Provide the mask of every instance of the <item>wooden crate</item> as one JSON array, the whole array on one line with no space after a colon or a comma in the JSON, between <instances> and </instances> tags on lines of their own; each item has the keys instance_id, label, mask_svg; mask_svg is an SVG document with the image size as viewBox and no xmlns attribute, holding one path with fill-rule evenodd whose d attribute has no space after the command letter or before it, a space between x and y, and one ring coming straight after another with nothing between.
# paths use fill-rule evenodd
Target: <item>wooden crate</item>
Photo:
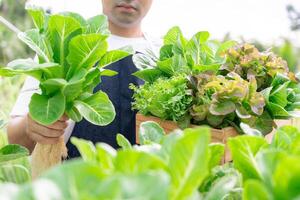
<instances>
[{"instance_id":1,"label":"wooden crate","mask_svg":"<svg viewBox=\"0 0 300 200\"><path fill-rule=\"evenodd\" d=\"M222 160L222 163L230 162L232 160L231 156L227 143L228 138L237 136L239 135L237 131L232 127L226 127L228 128L218 129L211 129L211 142L225 144L225 152L224 156ZM139 128L141 123L147 121L153 121L159 124L164 130L166 134L168 134L173 131L179 128L177 124L175 122L166 120L161 120L160 118L152 116L145 116L139 113L137 113L136 118L136 143L139 144ZM290 125L292 124L292 120L277 120L275 121L278 127L285 125ZM265 137L270 144L271 142L275 132L275 128L271 133L265 136ZM194 128L192 127L197 127L196 125L192 125L189 127Z\"/></svg>"},{"instance_id":2,"label":"wooden crate","mask_svg":"<svg viewBox=\"0 0 300 200\"><path fill-rule=\"evenodd\" d=\"M228 138L233 137L239 135L236 130L232 127L226 127L228 128L220 129L211 129L211 142L217 143L221 143L225 144L225 153L221 163L223 163L231 161L231 155L228 147L227 146L227 142ZM177 124L176 123L172 121L162 120L159 118L151 116L145 116L139 113L136 116L136 141L139 145L139 128L141 123L147 121L153 121L159 124L164 130L166 134L168 134L173 131L179 128ZM192 125L189 127L194 128L192 127L197 127L196 125Z\"/></svg>"}]
</instances>

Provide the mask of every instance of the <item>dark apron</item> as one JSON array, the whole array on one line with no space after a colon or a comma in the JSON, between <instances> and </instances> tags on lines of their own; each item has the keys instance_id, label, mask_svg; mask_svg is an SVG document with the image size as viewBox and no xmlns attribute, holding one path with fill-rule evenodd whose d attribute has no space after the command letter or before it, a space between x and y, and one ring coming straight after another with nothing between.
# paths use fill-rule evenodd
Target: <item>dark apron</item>
<instances>
[{"instance_id":1,"label":"dark apron","mask_svg":"<svg viewBox=\"0 0 300 200\"><path fill-rule=\"evenodd\" d=\"M116 116L113 122L107 126L102 127L94 125L90 123L84 119L80 122L76 123L73 131L70 137L75 137L84 139L92 141L93 143L102 142L106 143L110 145L115 148L119 148L116 142L116 135L119 133L123 134L132 144L135 144L135 112L131 108L132 99L133 91L129 89L129 84L132 83L136 85L142 84L142 81L131 74L137 71L137 69L133 63L132 56L129 56L105 68L110 69L118 72L118 75L111 77L101 77L102 82L95 88L95 92L101 90L108 94L115 107L116 112ZM79 157L80 155L76 147L69 141L67 142L68 154L69 158Z\"/></svg>"}]
</instances>

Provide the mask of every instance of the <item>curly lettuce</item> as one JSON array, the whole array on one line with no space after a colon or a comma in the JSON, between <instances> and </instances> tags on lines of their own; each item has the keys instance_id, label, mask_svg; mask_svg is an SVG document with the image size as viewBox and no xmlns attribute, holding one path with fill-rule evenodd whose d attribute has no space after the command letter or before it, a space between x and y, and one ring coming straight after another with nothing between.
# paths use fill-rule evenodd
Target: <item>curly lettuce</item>
<instances>
[{"instance_id":1,"label":"curly lettuce","mask_svg":"<svg viewBox=\"0 0 300 200\"><path fill-rule=\"evenodd\" d=\"M190 108L190 113L195 123L207 123L213 127L217 128L224 127L235 124L236 127L242 121L260 116L264 113L265 101L263 95L257 91L257 85L254 77L249 81L243 79L236 73L232 72L226 76L209 74L201 74L195 77L197 85L197 89L195 95L195 100L194 105Z\"/></svg>"},{"instance_id":2,"label":"curly lettuce","mask_svg":"<svg viewBox=\"0 0 300 200\"><path fill-rule=\"evenodd\" d=\"M192 96L187 84L188 81L184 75L178 75L169 79L161 78L157 80L152 84L147 82L143 86L139 86L131 85L130 87L134 92L133 97L134 101L132 105L134 109L145 115L152 115L163 119L177 121L181 118L187 113L190 106L192 102Z\"/></svg>"},{"instance_id":3,"label":"curly lettuce","mask_svg":"<svg viewBox=\"0 0 300 200\"><path fill-rule=\"evenodd\" d=\"M261 52L253 45L249 44L240 44L227 50L225 54L226 58L226 63L220 68L227 73L234 72L240 75L244 79L250 80L253 75L256 79L258 86L258 90L260 91L265 88L268 87L274 78L278 73L288 75L289 71L287 64L287 62L280 57L269 51Z\"/></svg>"}]
</instances>

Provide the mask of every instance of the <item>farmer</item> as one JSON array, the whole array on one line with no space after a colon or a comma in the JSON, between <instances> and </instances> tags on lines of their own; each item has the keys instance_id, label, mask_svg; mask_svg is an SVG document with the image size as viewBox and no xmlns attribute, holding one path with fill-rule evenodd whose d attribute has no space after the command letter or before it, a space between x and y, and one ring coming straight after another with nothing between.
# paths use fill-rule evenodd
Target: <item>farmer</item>
<instances>
[{"instance_id":1,"label":"farmer","mask_svg":"<svg viewBox=\"0 0 300 200\"><path fill-rule=\"evenodd\" d=\"M71 158L79 156L79 152L69 141L70 136L87 139L95 142L105 142L117 149L116 138L116 133L122 133L131 143L135 143L135 112L131 111L132 91L128 88L130 83L139 84L142 82L131 74L137 71L133 63L131 55L108 67L107 68L118 72L118 75L111 77L102 77L102 82L96 87L96 91L102 90L108 94L114 105L116 110L116 116L113 122L107 126L103 127L94 125L85 120L78 123L68 120L65 116L55 123L49 126L44 126L31 119L28 113L28 107L32 94L38 91L38 83L35 79L27 78L15 105L11 113L11 119L8 125L8 137L10 143L16 143L25 146L32 152L36 143L47 144L54 144L58 141L59 137L64 136L67 143L69 157ZM119 48L127 45L131 45L135 51L143 53L148 49L155 51L159 50L160 41L151 39L142 31L141 26L142 21L152 5L152 0L102 0L103 12L108 17L109 23L109 28L112 34L108 39L109 46L110 50Z\"/></svg>"}]
</instances>

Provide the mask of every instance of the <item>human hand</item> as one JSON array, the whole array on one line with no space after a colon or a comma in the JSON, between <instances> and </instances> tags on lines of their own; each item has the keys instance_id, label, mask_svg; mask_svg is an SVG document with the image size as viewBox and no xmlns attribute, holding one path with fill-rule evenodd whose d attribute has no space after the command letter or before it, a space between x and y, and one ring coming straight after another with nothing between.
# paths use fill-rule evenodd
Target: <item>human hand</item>
<instances>
[{"instance_id":1,"label":"human hand","mask_svg":"<svg viewBox=\"0 0 300 200\"><path fill-rule=\"evenodd\" d=\"M32 119L28 114L26 117L26 133L27 137L28 137L35 142L42 144L54 144L58 143L59 139L64 133L68 125L67 121L68 117L64 115L56 122L48 126L42 125Z\"/></svg>"}]
</instances>

